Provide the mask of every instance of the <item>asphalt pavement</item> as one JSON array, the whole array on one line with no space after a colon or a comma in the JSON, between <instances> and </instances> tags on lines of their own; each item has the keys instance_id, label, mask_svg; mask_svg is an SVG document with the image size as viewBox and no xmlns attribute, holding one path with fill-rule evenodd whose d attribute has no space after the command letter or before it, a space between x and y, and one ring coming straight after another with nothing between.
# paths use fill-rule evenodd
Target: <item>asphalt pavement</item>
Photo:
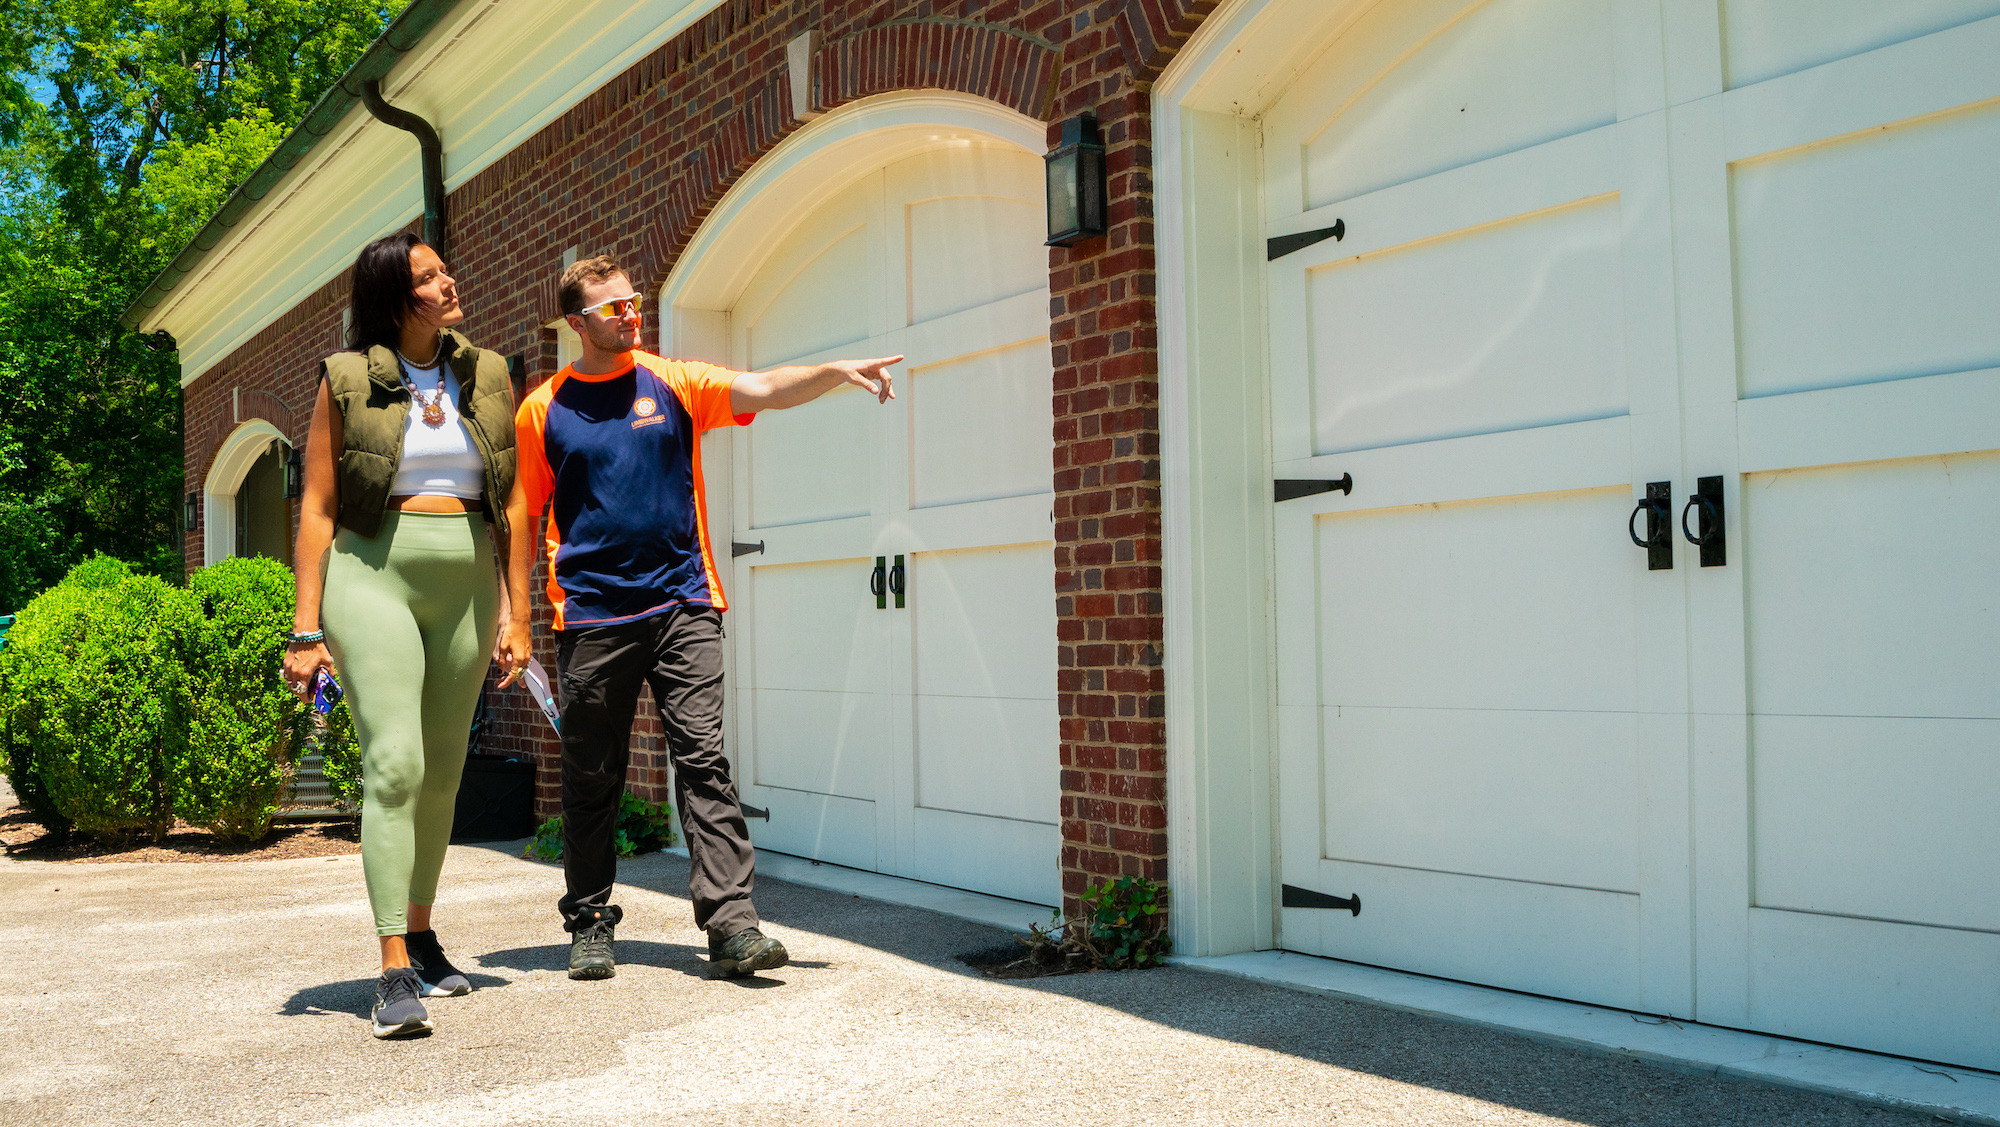
<instances>
[{"instance_id":1,"label":"asphalt pavement","mask_svg":"<svg viewBox=\"0 0 2000 1127\"><path fill-rule=\"evenodd\" d=\"M1732 1078L1694 1075L1447 1021L1183 967L1020 980L990 979L967 963L1011 943L1008 931L934 912L766 878L756 897L768 932L787 943L792 965L742 980L709 978L704 937L691 926L684 859L656 854L623 865L617 977L598 983L566 979L567 939L556 922L559 869L519 858L519 844L452 847L435 916L441 939L476 987L470 996L430 1001L436 1034L388 1043L368 1036L376 949L357 856L255 862L103 863L0 861L0 1122L13 1127L47 1124L606 1124L1296 1124L1885 1125L1929 1122L1917 1115Z\"/></svg>"}]
</instances>

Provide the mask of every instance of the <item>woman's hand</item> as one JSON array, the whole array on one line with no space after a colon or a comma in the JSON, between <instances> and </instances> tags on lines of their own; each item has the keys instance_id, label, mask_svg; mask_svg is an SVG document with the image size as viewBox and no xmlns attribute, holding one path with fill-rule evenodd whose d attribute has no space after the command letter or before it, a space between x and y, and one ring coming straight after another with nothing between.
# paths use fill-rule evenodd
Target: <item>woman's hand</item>
<instances>
[{"instance_id":1,"label":"woman's hand","mask_svg":"<svg viewBox=\"0 0 2000 1127\"><path fill-rule=\"evenodd\" d=\"M502 627L496 640L494 660L504 676L496 687L505 689L519 679L532 655L532 646L529 623L525 620L508 620Z\"/></svg>"},{"instance_id":2,"label":"woman's hand","mask_svg":"<svg viewBox=\"0 0 2000 1127\"><path fill-rule=\"evenodd\" d=\"M334 669L334 664L324 641L310 643L292 643L287 645L282 664L287 687L302 698L310 698L318 671L324 667L330 674Z\"/></svg>"}]
</instances>

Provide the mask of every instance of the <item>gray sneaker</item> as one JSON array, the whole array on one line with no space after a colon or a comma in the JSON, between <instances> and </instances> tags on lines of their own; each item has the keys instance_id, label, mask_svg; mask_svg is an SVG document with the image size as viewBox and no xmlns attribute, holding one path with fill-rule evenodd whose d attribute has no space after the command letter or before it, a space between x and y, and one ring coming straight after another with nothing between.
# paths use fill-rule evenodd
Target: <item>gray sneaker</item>
<instances>
[{"instance_id":1,"label":"gray sneaker","mask_svg":"<svg viewBox=\"0 0 2000 1127\"><path fill-rule=\"evenodd\" d=\"M718 941L712 935L709 941L711 971L720 977L737 977L784 966L788 961L788 953L780 941L764 936L758 928L752 927L736 934L725 941Z\"/></svg>"},{"instance_id":2,"label":"gray sneaker","mask_svg":"<svg viewBox=\"0 0 2000 1127\"><path fill-rule=\"evenodd\" d=\"M412 968L417 971L422 985L421 996L427 998L466 995L472 990L469 979L448 961L433 929L419 932L410 932L405 937L406 949Z\"/></svg>"},{"instance_id":3,"label":"gray sneaker","mask_svg":"<svg viewBox=\"0 0 2000 1127\"><path fill-rule=\"evenodd\" d=\"M371 1016L373 1037L387 1038L430 1032L434 1027L419 997L422 984L416 971L409 968L393 968L382 972L378 980L376 997Z\"/></svg>"},{"instance_id":4,"label":"gray sneaker","mask_svg":"<svg viewBox=\"0 0 2000 1127\"><path fill-rule=\"evenodd\" d=\"M613 952L615 923L600 917L573 933L568 975L572 980L594 980L612 978L616 974Z\"/></svg>"}]
</instances>

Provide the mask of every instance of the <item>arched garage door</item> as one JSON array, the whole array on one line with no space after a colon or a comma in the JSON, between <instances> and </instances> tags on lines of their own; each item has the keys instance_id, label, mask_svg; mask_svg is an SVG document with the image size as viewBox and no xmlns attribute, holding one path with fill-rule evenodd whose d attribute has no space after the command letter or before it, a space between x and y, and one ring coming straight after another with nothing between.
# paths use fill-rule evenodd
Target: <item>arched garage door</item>
<instances>
[{"instance_id":1,"label":"arched garage door","mask_svg":"<svg viewBox=\"0 0 2000 1127\"><path fill-rule=\"evenodd\" d=\"M1040 160L1009 144L960 140L891 162L818 199L745 283L728 317L731 360L750 370L845 356L907 355L889 407L852 388L791 411L769 413L733 437L734 540L765 546L736 560L732 594L738 772L746 800L771 812L751 829L759 847L1041 903L1058 900L1054 597L1052 588L1050 366Z\"/></svg>"},{"instance_id":2,"label":"arched garage door","mask_svg":"<svg viewBox=\"0 0 2000 1127\"><path fill-rule=\"evenodd\" d=\"M1282 883L1362 901L1361 913L1285 906L1284 947L1478 982L1973 1065L2000 1068L2000 825L1987 808L2000 787L2000 624L1989 592L2000 561L2000 219L1990 201L2000 164L2000 4L1753 0L1647 6L1588 0L1420 0L1375 6L1343 26L1262 119L1264 208L1271 238L1344 229L1301 249L1274 242L1266 278L1275 477L1326 481L1351 473L1354 489L1275 503ZM1652 481L1672 490L1673 568L1657 571L1627 537L1627 516ZM1678 532L1683 505L1710 478L1722 537L1705 555Z\"/></svg>"}]
</instances>

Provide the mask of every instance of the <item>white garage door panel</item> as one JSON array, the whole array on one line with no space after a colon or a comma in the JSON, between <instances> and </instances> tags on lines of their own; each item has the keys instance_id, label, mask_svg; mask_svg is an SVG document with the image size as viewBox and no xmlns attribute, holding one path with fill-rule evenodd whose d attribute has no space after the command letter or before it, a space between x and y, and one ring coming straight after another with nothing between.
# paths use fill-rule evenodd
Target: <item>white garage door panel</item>
<instances>
[{"instance_id":1,"label":"white garage door panel","mask_svg":"<svg viewBox=\"0 0 2000 1127\"><path fill-rule=\"evenodd\" d=\"M2000 819L1992 815L1994 797L2000 794L2000 721L1886 718L1758 716L1752 720L1755 902L1758 906L2000 932L2000 851ZM1989 863L1966 865L1969 858L1984 858Z\"/></svg>"},{"instance_id":2,"label":"white garage door panel","mask_svg":"<svg viewBox=\"0 0 2000 1127\"><path fill-rule=\"evenodd\" d=\"M1061 842L1055 825L972 817L921 808L913 811L914 831L918 842L952 842L952 849L918 849L909 875L933 883L977 890L1030 903L1053 904L1060 902L1059 872Z\"/></svg>"},{"instance_id":3,"label":"white garage door panel","mask_svg":"<svg viewBox=\"0 0 2000 1127\"><path fill-rule=\"evenodd\" d=\"M1318 591L1322 656L1319 691L1321 703L1408 707L1627 710L1634 706L1635 581L1646 573L1631 566L1637 551L1619 533L1632 504L1623 489L1548 495L1506 501L1427 506L1319 518Z\"/></svg>"},{"instance_id":4,"label":"white garage door panel","mask_svg":"<svg viewBox=\"0 0 2000 1127\"><path fill-rule=\"evenodd\" d=\"M918 508L1049 492L1052 472L1047 422L1050 413L1049 356L1047 340L1036 340L909 371L905 392L911 419L911 506Z\"/></svg>"},{"instance_id":5,"label":"white garage door panel","mask_svg":"<svg viewBox=\"0 0 2000 1127\"><path fill-rule=\"evenodd\" d=\"M768 810L770 821L750 820L748 824L754 846L869 871L879 866L876 845L877 805L872 802L752 784L744 787L743 800Z\"/></svg>"},{"instance_id":6,"label":"white garage door panel","mask_svg":"<svg viewBox=\"0 0 2000 1127\"><path fill-rule=\"evenodd\" d=\"M749 366L756 370L782 363L789 358L865 339L869 317L868 288L854 284L855 279L868 277L869 255L866 233L858 227L842 233L801 267L748 322Z\"/></svg>"},{"instance_id":7,"label":"white garage door panel","mask_svg":"<svg viewBox=\"0 0 2000 1127\"><path fill-rule=\"evenodd\" d=\"M759 750L754 780L759 785L872 800L878 789L882 751L889 736L879 700L870 694L819 692L763 688L750 690L751 715Z\"/></svg>"},{"instance_id":8,"label":"white garage door panel","mask_svg":"<svg viewBox=\"0 0 2000 1127\"><path fill-rule=\"evenodd\" d=\"M1594 0L1499 0L1473 5L1450 2L1379 6L1362 20L1335 63L1318 65L1298 96L1273 113L1275 135L1302 138L1299 157L1305 166L1303 207L1310 208L1606 124L1617 114L1609 7ZM1424 41L1452 9L1469 12Z\"/></svg>"},{"instance_id":9,"label":"white garage door panel","mask_svg":"<svg viewBox=\"0 0 2000 1127\"><path fill-rule=\"evenodd\" d=\"M1622 414L1628 402L1622 363L1622 273L1617 199L1602 198L1514 221L1432 240L1411 248L1337 262L1308 274L1309 359L1314 401L1314 451L1328 453Z\"/></svg>"},{"instance_id":10,"label":"white garage door panel","mask_svg":"<svg viewBox=\"0 0 2000 1127\"><path fill-rule=\"evenodd\" d=\"M1551 885L1512 882L1322 860L1312 875L1316 889L1361 897L1363 911L1356 917L1344 911L1284 909L1282 925L1291 947L1301 938L1318 943L1318 950L1332 957L1627 1008L1638 1006L1639 897ZM1439 936L1458 936L1463 942L1440 943Z\"/></svg>"},{"instance_id":11,"label":"white garage door panel","mask_svg":"<svg viewBox=\"0 0 2000 1127\"><path fill-rule=\"evenodd\" d=\"M1825 1039L1828 1030L1866 1030L1847 1041L1877 1050L1989 1069L2000 1068L2000 938L1990 934L1811 914L1753 909L1750 914L1751 941L1755 953L1750 971L1748 1016L1756 1029L1811 1039Z\"/></svg>"},{"instance_id":12,"label":"white garage door panel","mask_svg":"<svg viewBox=\"0 0 2000 1127\"><path fill-rule=\"evenodd\" d=\"M1753 475L1745 478L1743 526L1751 710L1758 714L2000 718L2000 600L1993 595L2000 570L2000 544L1992 535L1994 516L2000 513L2000 454L1989 453Z\"/></svg>"},{"instance_id":13,"label":"white garage door panel","mask_svg":"<svg viewBox=\"0 0 2000 1127\"><path fill-rule=\"evenodd\" d=\"M852 436L868 433L876 421L868 413L877 407L873 397L856 388L840 388L814 402L812 411L763 411L738 440L748 444L748 488L751 528L758 528L865 515L870 511L873 450L868 443L855 441Z\"/></svg>"},{"instance_id":14,"label":"white garage door panel","mask_svg":"<svg viewBox=\"0 0 2000 1127\"><path fill-rule=\"evenodd\" d=\"M758 686L836 693L879 692L879 673L886 661L884 636L865 586L873 560L852 558L786 566L752 568L750 620L754 655L749 681Z\"/></svg>"},{"instance_id":15,"label":"white garage door panel","mask_svg":"<svg viewBox=\"0 0 2000 1127\"><path fill-rule=\"evenodd\" d=\"M1044 753L1058 733L1055 701L929 695L916 698L917 804L924 808L1054 825L1057 817L1058 764Z\"/></svg>"},{"instance_id":16,"label":"white garage door panel","mask_svg":"<svg viewBox=\"0 0 2000 1127\"><path fill-rule=\"evenodd\" d=\"M1331 708L1324 710L1324 857L1609 891L1637 892L1637 731L1632 714L1438 709Z\"/></svg>"},{"instance_id":17,"label":"white garage door panel","mask_svg":"<svg viewBox=\"0 0 2000 1127\"><path fill-rule=\"evenodd\" d=\"M1041 209L1020 200L981 195L921 200L907 205L909 296L909 323L918 323L1047 287L1046 256L1035 253L1045 231ZM968 184L963 189L974 192L983 190ZM1032 165L1033 158L1019 154Z\"/></svg>"},{"instance_id":18,"label":"white garage door panel","mask_svg":"<svg viewBox=\"0 0 2000 1127\"><path fill-rule=\"evenodd\" d=\"M1048 573L1052 568L1052 543L1043 542L1005 547L922 553L910 557L910 593L923 595L911 613L915 652L923 655L915 670L916 692L921 695L984 696L1054 701L1055 669L1034 643L1052 637L1055 625L1054 599Z\"/></svg>"},{"instance_id":19,"label":"white garage door panel","mask_svg":"<svg viewBox=\"0 0 2000 1127\"><path fill-rule=\"evenodd\" d=\"M2000 4L1992 0L1855 0L1722 0L1723 50L1728 86L1743 86L2000 13Z\"/></svg>"},{"instance_id":20,"label":"white garage door panel","mask_svg":"<svg viewBox=\"0 0 2000 1127\"><path fill-rule=\"evenodd\" d=\"M2000 365L2000 319L1993 315L1993 296L2000 291L2000 214L1992 205L1993 185L2000 182L2000 103L1991 103L1734 166L1731 180L1742 388L1747 397Z\"/></svg>"}]
</instances>

